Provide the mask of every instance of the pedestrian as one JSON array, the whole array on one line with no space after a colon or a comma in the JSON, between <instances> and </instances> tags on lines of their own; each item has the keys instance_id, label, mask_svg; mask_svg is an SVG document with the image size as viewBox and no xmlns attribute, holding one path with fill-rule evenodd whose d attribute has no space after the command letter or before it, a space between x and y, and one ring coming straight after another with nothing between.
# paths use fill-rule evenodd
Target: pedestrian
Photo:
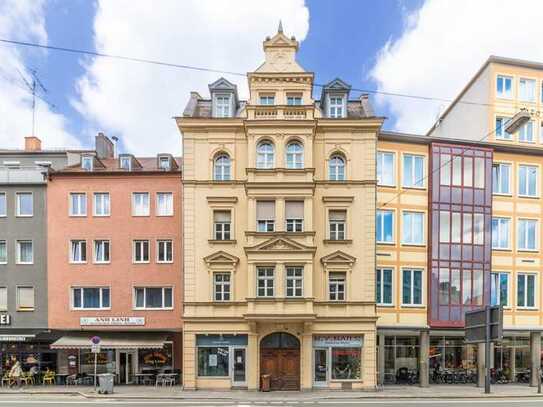
<instances>
[{"instance_id":1,"label":"pedestrian","mask_svg":"<svg viewBox=\"0 0 543 407\"><path fill-rule=\"evenodd\" d=\"M21 386L21 381L22 369L19 361L16 361L9 373L9 376L11 380L10 383L9 388L10 386L10 389L15 382L20 389Z\"/></svg>"}]
</instances>

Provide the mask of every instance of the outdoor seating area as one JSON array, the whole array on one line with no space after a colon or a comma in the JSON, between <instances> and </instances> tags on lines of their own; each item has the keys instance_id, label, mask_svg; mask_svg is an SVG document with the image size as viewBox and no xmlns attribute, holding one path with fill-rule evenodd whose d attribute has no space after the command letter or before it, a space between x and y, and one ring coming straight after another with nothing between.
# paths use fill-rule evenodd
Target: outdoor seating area
<instances>
[{"instance_id":1,"label":"outdoor seating area","mask_svg":"<svg viewBox=\"0 0 543 407\"><path fill-rule=\"evenodd\" d=\"M7 371L2 375L1 382L2 387L24 386L43 385L52 385L56 384L56 376L54 371L47 370L42 372L37 370L32 371L32 369L26 372L21 369L21 372Z\"/></svg>"}]
</instances>

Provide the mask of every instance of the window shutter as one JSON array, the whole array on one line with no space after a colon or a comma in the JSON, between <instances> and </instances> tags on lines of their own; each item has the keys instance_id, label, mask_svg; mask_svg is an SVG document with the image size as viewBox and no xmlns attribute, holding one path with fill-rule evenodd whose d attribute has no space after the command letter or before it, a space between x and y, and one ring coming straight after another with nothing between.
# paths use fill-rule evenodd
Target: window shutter
<instances>
[{"instance_id":1,"label":"window shutter","mask_svg":"<svg viewBox=\"0 0 543 407\"><path fill-rule=\"evenodd\" d=\"M231 216L230 211L214 211L214 222L221 222L226 223L230 222Z\"/></svg>"},{"instance_id":2,"label":"window shutter","mask_svg":"<svg viewBox=\"0 0 543 407\"><path fill-rule=\"evenodd\" d=\"M285 204L285 215L286 219L303 219L304 217L304 202L302 201L287 201Z\"/></svg>"},{"instance_id":3,"label":"window shutter","mask_svg":"<svg viewBox=\"0 0 543 407\"><path fill-rule=\"evenodd\" d=\"M274 220L275 218L275 202L273 201L257 201L257 219L264 220Z\"/></svg>"},{"instance_id":4,"label":"window shutter","mask_svg":"<svg viewBox=\"0 0 543 407\"><path fill-rule=\"evenodd\" d=\"M18 293L19 309L33 309L34 307L34 288L32 287L18 287Z\"/></svg>"},{"instance_id":5,"label":"window shutter","mask_svg":"<svg viewBox=\"0 0 543 407\"><path fill-rule=\"evenodd\" d=\"M344 222L346 218L346 211L338 210L331 210L329 213L329 217L330 221L342 221Z\"/></svg>"},{"instance_id":6,"label":"window shutter","mask_svg":"<svg viewBox=\"0 0 543 407\"><path fill-rule=\"evenodd\" d=\"M7 310L7 287L0 287L0 309L5 310Z\"/></svg>"}]
</instances>

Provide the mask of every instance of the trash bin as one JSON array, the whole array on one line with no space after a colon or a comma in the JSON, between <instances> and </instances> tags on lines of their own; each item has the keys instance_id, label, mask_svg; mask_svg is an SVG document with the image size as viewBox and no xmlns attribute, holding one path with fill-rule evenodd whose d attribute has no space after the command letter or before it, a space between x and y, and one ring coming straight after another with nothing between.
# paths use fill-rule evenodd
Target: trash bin
<instances>
[{"instance_id":1,"label":"trash bin","mask_svg":"<svg viewBox=\"0 0 543 407\"><path fill-rule=\"evenodd\" d=\"M265 392L269 392L271 387L271 375L267 374L263 374L265 375L261 375L261 391Z\"/></svg>"},{"instance_id":2,"label":"trash bin","mask_svg":"<svg viewBox=\"0 0 543 407\"><path fill-rule=\"evenodd\" d=\"M113 393L114 381L114 375L109 373L99 374L99 386L98 393L103 394L111 394Z\"/></svg>"}]
</instances>

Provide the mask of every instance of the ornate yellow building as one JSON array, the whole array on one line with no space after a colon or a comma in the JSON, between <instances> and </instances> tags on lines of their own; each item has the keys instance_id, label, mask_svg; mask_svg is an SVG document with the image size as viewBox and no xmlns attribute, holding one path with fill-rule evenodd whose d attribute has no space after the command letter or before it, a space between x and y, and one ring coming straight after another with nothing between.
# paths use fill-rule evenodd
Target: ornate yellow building
<instances>
[{"instance_id":1,"label":"ornate yellow building","mask_svg":"<svg viewBox=\"0 0 543 407\"><path fill-rule=\"evenodd\" d=\"M223 78L210 85L210 99L204 99L194 91L182 116L176 120L183 137L184 257L184 338L183 382L186 389L225 388L259 389L262 375L269 375L272 389L310 389L316 387L351 389L374 388L376 384L376 351L375 262L376 142L383 119L374 115L366 96L349 100L349 86L338 78L323 87L319 100L312 99L313 73L305 71L295 60L299 42L286 36L280 27L276 35L264 41L265 61L257 70L248 74L250 96L247 101L239 101L236 86Z\"/></svg>"}]
</instances>

